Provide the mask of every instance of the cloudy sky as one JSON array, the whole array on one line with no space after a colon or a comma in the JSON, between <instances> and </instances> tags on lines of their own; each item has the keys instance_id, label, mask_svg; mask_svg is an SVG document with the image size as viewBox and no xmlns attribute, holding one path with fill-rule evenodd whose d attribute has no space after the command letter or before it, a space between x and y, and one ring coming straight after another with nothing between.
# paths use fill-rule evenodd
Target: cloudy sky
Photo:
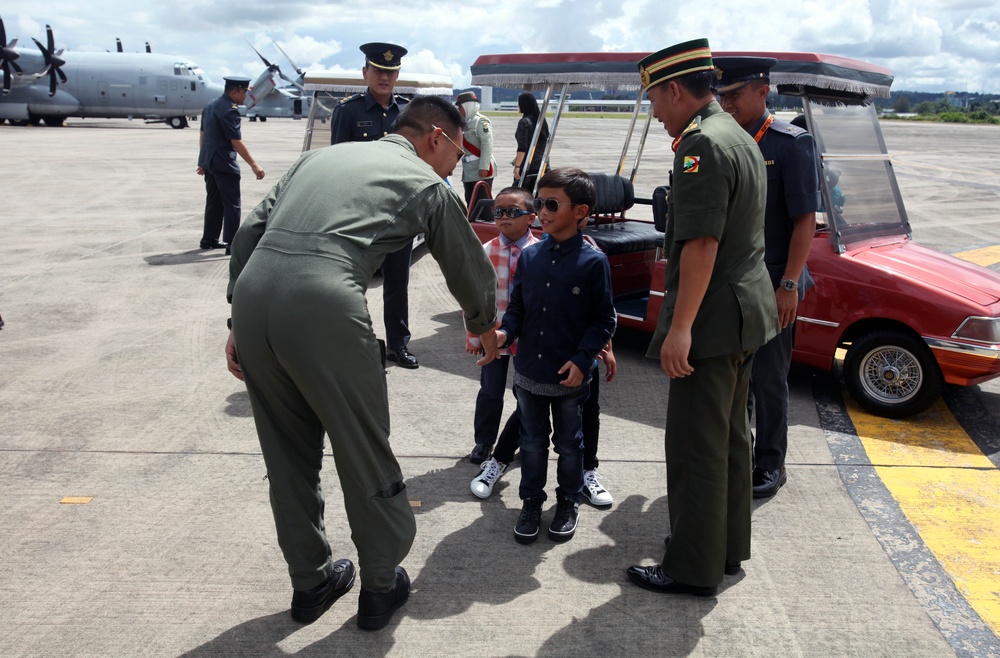
<instances>
[{"instance_id":1,"label":"cloudy sky","mask_svg":"<svg viewBox=\"0 0 1000 658\"><path fill-rule=\"evenodd\" d=\"M301 69L359 70L364 60L357 46L368 41L391 41L410 49L404 64L409 71L451 75L457 88L469 84L469 68L479 54L521 52L608 51L652 51L690 38L707 37L716 50L802 50L842 55L872 61L894 72L893 90L1000 92L1000 1L987 0L772 0L768 3L748 3L741 0L689 3L672 0L467 0L463 2L412 0L381 2L326 0L191 0L175 2L48 0L6 0L0 9L9 39L20 36L19 46L32 46L31 36L45 42L45 24L53 25L56 45L71 50L114 50L116 36L122 39L126 51L141 51L148 40L156 52L181 55L198 64L216 81L231 73L255 77L263 68L244 38L289 74L291 69L272 42L277 41Z\"/></svg>"}]
</instances>

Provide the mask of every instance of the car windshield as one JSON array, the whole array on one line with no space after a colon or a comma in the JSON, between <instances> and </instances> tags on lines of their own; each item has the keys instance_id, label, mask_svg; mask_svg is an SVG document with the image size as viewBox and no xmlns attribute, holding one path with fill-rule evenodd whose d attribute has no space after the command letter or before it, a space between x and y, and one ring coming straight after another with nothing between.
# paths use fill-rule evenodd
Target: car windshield
<instances>
[{"instance_id":1,"label":"car windshield","mask_svg":"<svg viewBox=\"0 0 1000 658\"><path fill-rule=\"evenodd\" d=\"M831 229L831 240L841 252L852 242L883 236L906 236L911 232L885 144L873 105L829 105L811 101L807 103L811 126L821 157L823 173L823 210L818 219Z\"/></svg>"}]
</instances>

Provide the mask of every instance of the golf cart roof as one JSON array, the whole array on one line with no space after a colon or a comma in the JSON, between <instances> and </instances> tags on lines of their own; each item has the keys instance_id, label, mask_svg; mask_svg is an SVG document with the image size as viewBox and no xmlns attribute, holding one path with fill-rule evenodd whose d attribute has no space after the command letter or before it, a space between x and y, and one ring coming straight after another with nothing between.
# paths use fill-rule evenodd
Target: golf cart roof
<instances>
[{"instance_id":1,"label":"golf cart roof","mask_svg":"<svg viewBox=\"0 0 1000 658\"><path fill-rule=\"evenodd\" d=\"M320 71L308 71L304 78L304 86L306 91L361 92L367 88L367 83L360 72L331 71ZM453 86L451 76L415 73L401 73L394 88L395 93L406 94L433 95L452 95Z\"/></svg>"},{"instance_id":2,"label":"golf cart roof","mask_svg":"<svg viewBox=\"0 0 1000 658\"><path fill-rule=\"evenodd\" d=\"M637 62L649 53L639 52L594 52L590 53L529 53L481 55L471 67L472 84L531 90L545 89L550 85L568 84L570 89L640 90L641 86ZM717 56L747 56L773 57L779 60L771 72L771 83L778 86L780 93L834 96L843 93L848 101L869 101L873 97L888 97L893 77L889 70L866 62L834 55L798 52L774 52L733 51L713 53Z\"/></svg>"}]
</instances>

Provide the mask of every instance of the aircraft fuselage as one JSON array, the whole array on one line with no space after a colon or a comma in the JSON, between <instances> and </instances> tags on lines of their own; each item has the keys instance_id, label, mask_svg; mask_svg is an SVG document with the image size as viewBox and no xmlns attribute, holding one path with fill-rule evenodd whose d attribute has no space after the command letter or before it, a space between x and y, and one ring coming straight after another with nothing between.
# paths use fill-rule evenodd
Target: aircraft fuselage
<instances>
[{"instance_id":1,"label":"aircraft fuselage","mask_svg":"<svg viewBox=\"0 0 1000 658\"><path fill-rule=\"evenodd\" d=\"M39 52L19 48L18 63L25 73L15 77L13 88L0 98L0 118L19 119L79 117L165 119L200 115L205 104L223 93L222 85L214 83L194 64L182 57L152 53L88 52L63 52L62 57L66 63L61 67L68 80L59 84L54 95L50 96L44 60Z\"/></svg>"}]
</instances>

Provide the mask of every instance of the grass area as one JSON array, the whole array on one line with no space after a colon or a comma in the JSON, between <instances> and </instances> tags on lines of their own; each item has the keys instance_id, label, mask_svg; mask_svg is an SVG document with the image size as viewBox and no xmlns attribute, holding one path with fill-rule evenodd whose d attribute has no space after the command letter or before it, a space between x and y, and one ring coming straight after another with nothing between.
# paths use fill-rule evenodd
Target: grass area
<instances>
[{"instance_id":1,"label":"grass area","mask_svg":"<svg viewBox=\"0 0 1000 658\"><path fill-rule=\"evenodd\" d=\"M911 116L899 116L890 114L880 116L881 119L899 121L932 122L961 123L991 125L1000 125L1000 117L991 115L985 112L973 112L969 113L961 112L948 112L939 114L926 114Z\"/></svg>"},{"instance_id":2,"label":"grass area","mask_svg":"<svg viewBox=\"0 0 1000 658\"><path fill-rule=\"evenodd\" d=\"M631 119L631 112L578 112L564 112L561 118L582 118L605 119ZM481 114L492 117L509 117L513 116L520 117L520 113L507 111L482 111ZM555 112L550 112L545 115L550 119L554 118Z\"/></svg>"}]
</instances>

